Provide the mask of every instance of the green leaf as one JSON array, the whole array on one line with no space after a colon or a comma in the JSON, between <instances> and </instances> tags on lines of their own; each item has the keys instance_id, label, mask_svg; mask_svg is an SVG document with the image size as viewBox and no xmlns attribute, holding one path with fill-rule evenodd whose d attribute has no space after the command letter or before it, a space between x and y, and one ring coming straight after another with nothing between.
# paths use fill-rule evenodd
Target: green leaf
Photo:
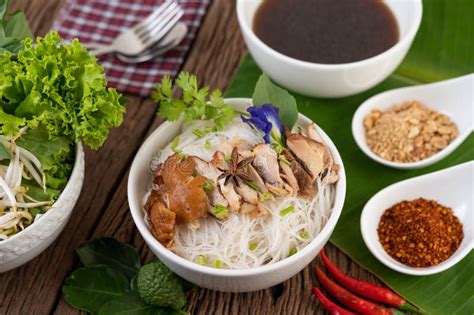
<instances>
[{"instance_id":1,"label":"green leaf","mask_svg":"<svg viewBox=\"0 0 474 315\"><path fill-rule=\"evenodd\" d=\"M420 29L409 53L401 65L392 76L371 90L354 96L338 99L321 99L295 95L300 111L318 124L331 138L341 154L346 172L348 189L344 209L330 240L362 266L374 273L387 285L421 308L426 313L436 315L455 314L460 315L473 313L474 307L473 287L474 281L474 255L473 251L460 262L446 271L435 275L418 277L400 274L384 266L369 252L361 237L359 222L361 211L366 202L379 190L395 182L441 169L474 159L474 134L470 135L458 149L441 161L429 167L418 170L397 170L380 165L363 154L353 140L351 129L351 123L354 112L363 101L380 92L399 87L446 79L474 72L474 41L472 40L474 32L474 7L471 0L431 0L423 2L423 19ZM251 95L261 71L249 56L243 61L231 86L226 93L226 97L243 97Z\"/></svg>"},{"instance_id":2,"label":"green leaf","mask_svg":"<svg viewBox=\"0 0 474 315\"><path fill-rule=\"evenodd\" d=\"M117 127L121 124L125 110L120 101L121 95L114 89L105 87L107 83L102 66L97 63L97 59L89 54L87 50L75 39L70 43L63 43L59 35L55 32L50 32L44 38L38 37L34 45L32 38L27 38L22 41L23 48L15 55L8 53L1 53L0 60L2 67L2 76L0 80L0 108L7 114L23 120L21 124L33 129L42 124L48 131L49 139L54 141L56 137L67 137L73 142L82 141L93 149L100 147L107 138L110 128ZM16 36L24 36L29 32L22 23L24 17L20 12L11 17L5 30ZM4 124L1 128L11 132L18 126L19 122L5 122L0 116L0 125Z\"/></svg>"},{"instance_id":3,"label":"green leaf","mask_svg":"<svg viewBox=\"0 0 474 315\"><path fill-rule=\"evenodd\" d=\"M88 241L82 244L76 251L80 258L82 263L86 266L97 264L106 265L119 271L126 275L129 279L133 278L141 267L140 258L136 249L130 245L122 243L112 238L104 238Z\"/></svg>"},{"instance_id":4,"label":"green leaf","mask_svg":"<svg viewBox=\"0 0 474 315\"><path fill-rule=\"evenodd\" d=\"M149 305L143 302L138 295L132 292L128 292L130 293L125 294L114 300L112 300L104 304L99 311L98 315L179 315L186 314L185 312L181 311L174 310L169 308L165 308Z\"/></svg>"},{"instance_id":5,"label":"green leaf","mask_svg":"<svg viewBox=\"0 0 474 315\"><path fill-rule=\"evenodd\" d=\"M5 36L15 38L21 40L28 37L33 37L32 33L25 15L22 11L17 11L8 17L4 26Z\"/></svg>"},{"instance_id":6,"label":"green leaf","mask_svg":"<svg viewBox=\"0 0 474 315\"><path fill-rule=\"evenodd\" d=\"M107 266L101 265L95 265L82 268L76 270L66 279L62 289L65 299L71 306L88 312L92 314L99 314L99 310L108 302L116 299L122 296L126 292L129 287L129 283L126 277L120 272Z\"/></svg>"},{"instance_id":7,"label":"green leaf","mask_svg":"<svg viewBox=\"0 0 474 315\"><path fill-rule=\"evenodd\" d=\"M8 12L9 3L8 5L8 0L0 0L0 20L2 20L6 14L7 10Z\"/></svg>"},{"instance_id":8,"label":"green leaf","mask_svg":"<svg viewBox=\"0 0 474 315\"><path fill-rule=\"evenodd\" d=\"M279 108L279 115L283 125L287 128L291 130L296 122L298 115L298 110L295 98L290 93L271 82L267 75L262 74L255 85L255 89L252 96L254 106L260 106L264 104L270 104Z\"/></svg>"},{"instance_id":9,"label":"green leaf","mask_svg":"<svg viewBox=\"0 0 474 315\"><path fill-rule=\"evenodd\" d=\"M10 155L9 153L3 144L0 143L0 160L7 160L5 159L9 160L10 159Z\"/></svg>"}]
</instances>

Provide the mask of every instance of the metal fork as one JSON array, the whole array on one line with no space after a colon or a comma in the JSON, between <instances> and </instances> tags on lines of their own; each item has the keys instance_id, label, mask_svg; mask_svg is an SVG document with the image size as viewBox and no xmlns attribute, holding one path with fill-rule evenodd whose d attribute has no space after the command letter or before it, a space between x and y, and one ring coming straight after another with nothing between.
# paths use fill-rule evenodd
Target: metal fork
<instances>
[{"instance_id":1,"label":"metal fork","mask_svg":"<svg viewBox=\"0 0 474 315\"><path fill-rule=\"evenodd\" d=\"M132 28L125 30L116 37L110 45L94 43L84 43L83 45L90 50L91 53L96 55L113 52L129 55L137 55L141 53L151 46L167 34L183 15L184 13L180 6L175 1L167 0L154 12Z\"/></svg>"}]
</instances>

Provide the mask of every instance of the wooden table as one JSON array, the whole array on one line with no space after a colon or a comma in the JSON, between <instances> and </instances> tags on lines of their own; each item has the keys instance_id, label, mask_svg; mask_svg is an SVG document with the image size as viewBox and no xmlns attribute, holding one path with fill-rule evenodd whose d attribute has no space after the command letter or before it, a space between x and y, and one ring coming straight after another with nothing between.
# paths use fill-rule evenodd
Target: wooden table
<instances>
[{"instance_id":1,"label":"wooden table","mask_svg":"<svg viewBox=\"0 0 474 315\"><path fill-rule=\"evenodd\" d=\"M98 151L86 150L86 170L83 190L69 223L56 241L40 255L21 267L0 275L0 314L36 314L79 314L78 310L72 309L62 297L61 288L64 280L71 271L78 267L79 261L74 249L86 240L103 236L113 236L121 241L131 243L138 248L143 259L150 259L153 255L145 244L133 223L127 203L126 185L129 168L133 158L141 144L150 132L162 122L155 116L156 106L148 99L128 95L127 113L121 127L112 131L106 144ZM213 0L191 50L185 61L182 69L196 74L202 84L225 90L239 65L241 59L247 51L240 32L235 11L235 0ZM193 314L320 314L324 313L311 294L312 272L315 261L302 272L285 282L270 289L244 294L221 293L205 289L194 289L188 296L188 310ZM47 33L64 0L12 0L12 10L20 9L25 12L35 35L43 35ZM345 271L358 278L376 281L375 277L358 266L334 246L327 246L329 256Z\"/></svg>"}]
</instances>

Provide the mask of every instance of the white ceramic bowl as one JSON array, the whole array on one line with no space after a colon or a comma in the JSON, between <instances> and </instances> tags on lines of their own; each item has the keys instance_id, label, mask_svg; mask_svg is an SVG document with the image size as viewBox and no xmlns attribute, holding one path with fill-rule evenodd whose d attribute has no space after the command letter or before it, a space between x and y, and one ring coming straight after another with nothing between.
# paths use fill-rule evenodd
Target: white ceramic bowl
<instances>
[{"instance_id":1,"label":"white ceramic bowl","mask_svg":"<svg viewBox=\"0 0 474 315\"><path fill-rule=\"evenodd\" d=\"M74 166L69 180L65 188L57 200L50 209L35 222L22 231L14 235L6 240L0 241L0 272L4 272L17 267L33 259L43 251L56 239L67 223L78 198L84 181L84 152L81 144L76 144L76 150Z\"/></svg>"},{"instance_id":2,"label":"white ceramic bowl","mask_svg":"<svg viewBox=\"0 0 474 315\"><path fill-rule=\"evenodd\" d=\"M401 62L410 47L419 27L422 16L422 0L388 0L384 1L394 14L399 26L400 39L394 46L380 54L362 61L340 64L324 64L312 63L295 59L284 55L264 44L253 32L253 20L257 9L264 0L237 0L237 11L238 19L244 39L252 56L261 69L266 73L277 83L287 88L305 95L320 97L340 97L352 95L366 90L376 85L389 76Z\"/></svg>"},{"instance_id":3,"label":"white ceramic bowl","mask_svg":"<svg viewBox=\"0 0 474 315\"><path fill-rule=\"evenodd\" d=\"M391 167L401 169L416 169L426 167L439 161L450 154L463 143L474 130L474 74L470 74L452 79L433 83L400 88L387 91L381 93L373 96L362 103L358 108L354 114L352 122L352 133L355 141L359 147L368 157L381 164ZM425 159L415 162L409 162L405 163L389 161L380 157L371 150L366 141L364 122L365 117L374 109L385 111L395 105L416 100L429 108L446 115L455 123L458 129L458 136L447 146L437 153Z\"/></svg>"},{"instance_id":4,"label":"white ceramic bowl","mask_svg":"<svg viewBox=\"0 0 474 315\"><path fill-rule=\"evenodd\" d=\"M373 196L365 205L360 220L361 232L365 244L376 258L389 268L405 274L420 276L438 273L452 267L466 256L474 247L474 200L472 196L474 189L474 162L471 161L442 170L402 181L386 187ZM420 268L411 267L403 264L391 257L380 244L377 231L380 219L386 209L404 200L413 200L418 198L423 198L436 201L445 206L450 207L463 225L464 238L457 250L446 260L435 266Z\"/></svg>"},{"instance_id":5,"label":"white ceramic bowl","mask_svg":"<svg viewBox=\"0 0 474 315\"><path fill-rule=\"evenodd\" d=\"M300 271L314 259L329 239L341 213L345 197L346 185L345 173L341 158L335 146L328 136L321 129L317 129L325 143L329 148L333 155L335 162L341 165L339 173L340 178L336 185L336 197L331 216L319 235L308 245L294 255L274 264L245 270L238 270L216 269L191 262L175 254L160 244L152 235L144 219L143 204L144 196L148 192L152 176L149 170L149 164L161 149L174 139L181 132L182 120L175 122L165 122L153 132L143 144L137 154L131 167L128 182L128 199L133 219L140 233L151 250L155 253L158 258L174 272L185 279L199 286L215 290L229 292L240 292L253 291L266 288L285 281ZM252 104L250 99L242 98L226 99L228 104L239 110L243 111ZM297 121L298 125L305 126L312 122L308 118L300 114Z\"/></svg>"}]
</instances>

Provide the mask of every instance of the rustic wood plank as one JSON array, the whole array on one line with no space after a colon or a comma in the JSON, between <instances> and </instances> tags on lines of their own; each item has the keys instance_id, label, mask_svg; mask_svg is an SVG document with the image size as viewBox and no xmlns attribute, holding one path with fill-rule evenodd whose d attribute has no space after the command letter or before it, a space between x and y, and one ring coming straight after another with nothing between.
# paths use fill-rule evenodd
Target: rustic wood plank
<instances>
[{"instance_id":1,"label":"rustic wood plank","mask_svg":"<svg viewBox=\"0 0 474 315\"><path fill-rule=\"evenodd\" d=\"M79 265L73 250L84 240L107 235L137 246L143 259L148 261L153 255L144 243L134 225L128 209L126 193L127 173L134 155L147 134L162 122L154 116L155 108L152 102L135 97L130 97L124 124L118 129L113 131L109 139L101 150L96 152L86 150L86 177L82 193L71 220L59 239L42 254L21 268L0 275L0 314L76 314L81 313L70 307L62 298L60 289L67 274ZM222 0L215 0L211 5L194 45L182 69L195 73L202 83L213 88L226 88L246 51L237 23L234 1ZM273 288L256 292L239 294L229 293L221 293L204 289L194 289L188 296L188 309L193 314L319 314L323 313L310 293L313 280L312 267L318 262L314 262L302 272L284 283ZM13 9L21 9L25 11L35 34L43 35L47 32L54 17L64 0L16 0L13 5ZM358 266L333 246L328 245L328 254L333 261L345 271L354 276L371 281L376 281L375 277Z\"/></svg>"}]
</instances>

